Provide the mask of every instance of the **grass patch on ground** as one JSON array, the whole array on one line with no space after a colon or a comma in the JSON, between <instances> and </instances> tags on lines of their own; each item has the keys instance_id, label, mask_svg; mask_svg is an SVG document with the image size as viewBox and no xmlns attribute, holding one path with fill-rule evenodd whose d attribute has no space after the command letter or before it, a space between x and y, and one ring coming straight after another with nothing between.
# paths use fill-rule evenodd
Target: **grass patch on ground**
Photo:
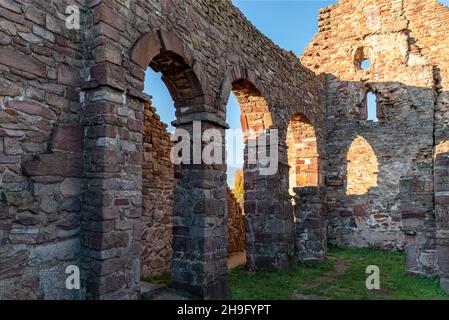
<instances>
[{"instance_id":1,"label":"grass patch on ground","mask_svg":"<svg viewBox=\"0 0 449 320\"><path fill-rule=\"evenodd\" d=\"M171 277L170 273L166 273L159 276L149 277L142 277L141 280L142 281L155 284L167 284L170 282L171 278Z\"/></svg>"},{"instance_id":2,"label":"grass patch on ground","mask_svg":"<svg viewBox=\"0 0 449 320\"><path fill-rule=\"evenodd\" d=\"M240 267L230 271L231 299L297 299L318 297L324 299L356 299L369 300L374 299L405 300L422 299L426 300L443 299L449 299L449 295L439 288L439 280L435 278L409 277L405 276L405 258L403 253L378 251L366 248L359 249L349 248L330 248L327 261L323 265L309 266L298 265L288 272L270 271L249 272ZM380 290L366 290L365 281L369 274L364 273L368 265L377 265L380 269ZM295 295L291 293L296 292L301 294Z\"/></svg>"}]
</instances>

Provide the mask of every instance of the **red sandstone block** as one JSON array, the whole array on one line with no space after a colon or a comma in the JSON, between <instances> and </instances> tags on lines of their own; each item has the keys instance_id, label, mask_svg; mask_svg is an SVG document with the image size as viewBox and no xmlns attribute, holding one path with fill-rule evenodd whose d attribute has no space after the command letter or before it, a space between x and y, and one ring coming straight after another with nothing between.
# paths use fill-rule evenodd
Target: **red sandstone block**
<instances>
[{"instance_id":1,"label":"red sandstone block","mask_svg":"<svg viewBox=\"0 0 449 320\"><path fill-rule=\"evenodd\" d=\"M77 177L82 175L83 171L83 158L82 154L57 153L53 154L42 154L37 157L27 161L24 161L22 167L24 174L28 176L46 176L50 175L68 177Z\"/></svg>"},{"instance_id":2,"label":"red sandstone block","mask_svg":"<svg viewBox=\"0 0 449 320\"><path fill-rule=\"evenodd\" d=\"M132 119L128 119L127 124L127 128L131 131L138 132L142 131L143 127L143 122L141 121L136 120Z\"/></svg>"},{"instance_id":3,"label":"red sandstone block","mask_svg":"<svg viewBox=\"0 0 449 320\"><path fill-rule=\"evenodd\" d=\"M8 10L3 9L1 10L0 11L0 16L5 18L6 19L17 23L22 25L25 24L25 19L23 15L17 14L13 12Z\"/></svg>"},{"instance_id":4,"label":"red sandstone block","mask_svg":"<svg viewBox=\"0 0 449 320\"><path fill-rule=\"evenodd\" d=\"M117 129L115 126L107 125L99 125L97 126L88 128L86 136L89 138L95 138L104 137L115 138L117 134Z\"/></svg>"},{"instance_id":5,"label":"red sandstone block","mask_svg":"<svg viewBox=\"0 0 449 320\"><path fill-rule=\"evenodd\" d=\"M120 84L125 84L125 71L123 68L108 62L102 62L91 67L91 73L92 79L96 80L100 80L105 78L105 77L114 79L116 81Z\"/></svg>"},{"instance_id":6,"label":"red sandstone block","mask_svg":"<svg viewBox=\"0 0 449 320\"><path fill-rule=\"evenodd\" d=\"M51 109L44 105L34 101L26 101L10 100L6 102L6 106L17 111L19 111L35 116L39 116L51 120L57 120L57 115Z\"/></svg>"},{"instance_id":7,"label":"red sandstone block","mask_svg":"<svg viewBox=\"0 0 449 320\"><path fill-rule=\"evenodd\" d=\"M112 26L118 30L120 31L124 31L125 27L125 22L123 18L109 8L102 4L94 9L94 23L98 23L102 21Z\"/></svg>"},{"instance_id":8,"label":"red sandstone block","mask_svg":"<svg viewBox=\"0 0 449 320\"><path fill-rule=\"evenodd\" d=\"M129 199L116 199L114 203L117 206L125 206L129 205Z\"/></svg>"},{"instance_id":9,"label":"red sandstone block","mask_svg":"<svg viewBox=\"0 0 449 320\"><path fill-rule=\"evenodd\" d=\"M58 83L60 84L67 85L73 87L77 87L79 82L79 75L76 69L75 69L63 64L60 64L58 68Z\"/></svg>"},{"instance_id":10,"label":"red sandstone block","mask_svg":"<svg viewBox=\"0 0 449 320\"><path fill-rule=\"evenodd\" d=\"M1 6L7 9L16 13L20 14L22 13L22 9L20 5L16 2L11 0L0 0L0 6Z\"/></svg>"},{"instance_id":11,"label":"red sandstone block","mask_svg":"<svg viewBox=\"0 0 449 320\"><path fill-rule=\"evenodd\" d=\"M438 205L444 205L449 206L449 196L447 195L436 195L435 198L435 203Z\"/></svg>"},{"instance_id":12,"label":"red sandstone block","mask_svg":"<svg viewBox=\"0 0 449 320\"><path fill-rule=\"evenodd\" d=\"M0 63L10 67L30 73L42 77L46 76L46 66L35 59L27 55L21 53L15 50L8 48L0 48Z\"/></svg>"},{"instance_id":13,"label":"red sandstone block","mask_svg":"<svg viewBox=\"0 0 449 320\"><path fill-rule=\"evenodd\" d=\"M47 57L51 57L54 53L55 52L51 49L43 45L37 44L32 44L30 47L32 52L37 53L35 54L42 55Z\"/></svg>"},{"instance_id":14,"label":"red sandstone block","mask_svg":"<svg viewBox=\"0 0 449 320\"><path fill-rule=\"evenodd\" d=\"M75 88L71 87L67 87L65 97L71 101L80 102L80 91Z\"/></svg>"},{"instance_id":15,"label":"red sandstone block","mask_svg":"<svg viewBox=\"0 0 449 320\"><path fill-rule=\"evenodd\" d=\"M53 136L52 147L56 149L73 152L81 152L83 143L83 132L81 124L69 124L65 125L56 127Z\"/></svg>"},{"instance_id":16,"label":"red sandstone block","mask_svg":"<svg viewBox=\"0 0 449 320\"><path fill-rule=\"evenodd\" d=\"M29 7L26 12L25 14L25 18L36 23L40 25L44 25L45 23L45 13L42 11L33 7Z\"/></svg>"}]
</instances>

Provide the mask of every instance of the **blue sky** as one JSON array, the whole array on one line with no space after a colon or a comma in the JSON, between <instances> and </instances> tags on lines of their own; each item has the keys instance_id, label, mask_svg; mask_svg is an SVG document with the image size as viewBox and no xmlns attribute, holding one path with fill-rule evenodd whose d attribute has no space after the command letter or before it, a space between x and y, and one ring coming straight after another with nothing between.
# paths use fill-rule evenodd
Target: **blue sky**
<instances>
[{"instance_id":1,"label":"blue sky","mask_svg":"<svg viewBox=\"0 0 449 320\"><path fill-rule=\"evenodd\" d=\"M305 0L233 0L233 2L254 25L277 44L284 49L293 51L299 57L303 51L316 33L318 28L318 9L334 4L339 1ZM155 73L150 69L148 70L145 82L145 92L153 96L153 103L156 108L161 120L169 125L169 130L173 132L174 128L169 124L176 118L172 100L164 84L160 79L160 75ZM234 96L231 95L227 109L227 121L231 128L235 129L240 128L240 112L238 104ZM232 150L228 145L228 159L242 157L242 153L243 143L237 139L238 144ZM232 188L234 179L234 172L241 164L233 164L228 161L228 183ZM449 0L440 2L449 5Z\"/></svg>"}]
</instances>

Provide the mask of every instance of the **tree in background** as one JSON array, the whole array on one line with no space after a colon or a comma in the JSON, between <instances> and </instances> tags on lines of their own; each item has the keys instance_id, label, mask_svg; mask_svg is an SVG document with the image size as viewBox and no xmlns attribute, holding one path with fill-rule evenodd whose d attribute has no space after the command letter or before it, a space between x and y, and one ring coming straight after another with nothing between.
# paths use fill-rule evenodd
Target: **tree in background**
<instances>
[{"instance_id":1,"label":"tree in background","mask_svg":"<svg viewBox=\"0 0 449 320\"><path fill-rule=\"evenodd\" d=\"M238 201L242 208L243 208L244 190L243 172L243 168L239 169L235 172L235 177L234 188L233 192Z\"/></svg>"}]
</instances>

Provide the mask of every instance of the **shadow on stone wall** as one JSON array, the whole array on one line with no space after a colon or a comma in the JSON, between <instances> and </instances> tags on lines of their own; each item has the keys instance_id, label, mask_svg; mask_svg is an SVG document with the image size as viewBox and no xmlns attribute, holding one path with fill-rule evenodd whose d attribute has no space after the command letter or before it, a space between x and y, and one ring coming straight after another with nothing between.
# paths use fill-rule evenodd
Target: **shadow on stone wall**
<instances>
[{"instance_id":1,"label":"shadow on stone wall","mask_svg":"<svg viewBox=\"0 0 449 320\"><path fill-rule=\"evenodd\" d=\"M408 272L414 274L434 274L438 272L438 262L436 256L436 230L434 212L434 161L432 156L434 147L434 115L437 96L434 88L424 88L409 86L399 82L364 82L342 81L328 74L329 89L328 94L328 128L326 145L328 161L328 166L326 174L328 221L328 237L331 244L359 247L372 247L384 250L406 250ZM364 97L370 91L377 95L377 112L382 115L378 122L366 121ZM366 142L354 152L350 149L354 142L361 138ZM359 192L348 192L355 188L354 183L366 183L367 180L372 180L370 185L360 185ZM345 97L350 91L354 95Z\"/></svg>"}]
</instances>

